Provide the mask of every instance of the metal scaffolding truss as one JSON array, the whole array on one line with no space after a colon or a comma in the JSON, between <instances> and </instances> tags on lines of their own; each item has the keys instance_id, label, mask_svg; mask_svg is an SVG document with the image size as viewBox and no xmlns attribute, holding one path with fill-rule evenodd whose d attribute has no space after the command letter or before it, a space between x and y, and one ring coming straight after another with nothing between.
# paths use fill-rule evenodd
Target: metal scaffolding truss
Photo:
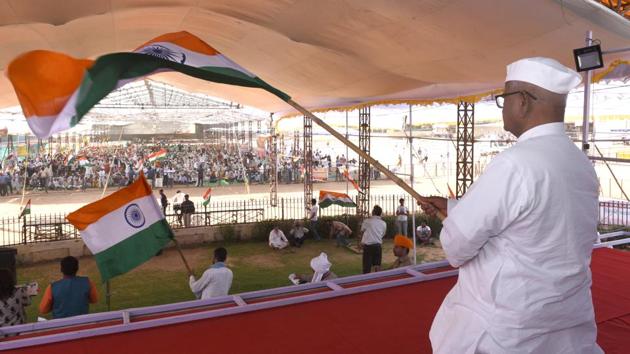
<instances>
[{"instance_id":1,"label":"metal scaffolding truss","mask_svg":"<svg viewBox=\"0 0 630 354\"><path fill-rule=\"evenodd\" d=\"M237 103L223 101L206 95L191 93L167 84L146 79L141 81L130 83L112 92L91 109L82 120L80 124L102 124L105 119L109 125L122 125L142 121L171 121L207 124L222 122L232 122L259 121L265 118L255 111L246 109ZM122 109L125 114L120 114Z\"/></svg>"},{"instance_id":2,"label":"metal scaffolding truss","mask_svg":"<svg viewBox=\"0 0 630 354\"><path fill-rule=\"evenodd\" d=\"M221 109L240 108L240 105L229 102L223 102L205 95L190 93L173 86L163 83L146 79L144 80L128 84L119 89L115 90L97 104L94 108L112 108L116 109L125 108L138 108L140 107L157 109L182 109L182 108L194 110Z\"/></svg>"},{"instance_id":3,"label":"metal scaffolding truss","mask_svg":"<svg viewBox=\"0 0 630 354\"><path fill-rule=\"evenodd\" d=\"M474 150L474 104L462 101L458 102L457 131L456 171L456 197L459 198L465 194L468 188L473 182Z\"/></svg>"},{"instance_id":4,"label":"metal scaffolding truss","mask_svg":"<svg viewBox=\"0 0 630 354\"><path fill-rule=\"evenodd\" d=\"M370 179L371 181L370 164L366 159L359 157L358 180L360 191L357 196L357 215L361 218L367 218L370 214L369 208L370 192ZM359 109L359 148L367 154L370 155L370 138L371 136L370 121L371 114L370 107L366 107Z\"/></svg>"},{"instance_id":5,"label":"metal scaffolding truss","mask_svg":"<svg viewBox=\"0 0 630 354\"><path fill-rule=\"evenodd\" d=\"M307 116L303 116L303 145L304 181L304 193L305 215L307 218L309 204L313 196L313 159L312 144L313 140L312 131L312 119Z\"/></svg>"},{"instance_id":6,"label":"metal scaffolding truss","mask_svg":"<svg viewBox=\"0 0 630 354\"><path fill-rule=\"evenodd\" d=\"M278 142L277 135L275 130L272 125L270 133L270 197L270 206L275 207L278 205L278 197L277 193L278 189Z\"/></svg>"},{"instance_id":7,"label":"metal scaffolding truss","mask_svg":"<svg viewBox=\"0 0 630 354\"><path fill-rule=\"evenodd\" d=\"M253 123L250 119L248 122L248 142L249 148L253 148L253 144L252 146L253 140Z\"/></svg>"},{"instance_id":8,"label":"metal scaffolding truss","mask_svg":"<svg viewBox=\"0 0 630 354\"><path fill-rule=\"evenodd\" d=\"M293 157L297 157L298 156L298 152L300 148L300 133L297 129L295 132L294 130L293 145L293 149L292 153Z\"/></svg>"}]
</instances>

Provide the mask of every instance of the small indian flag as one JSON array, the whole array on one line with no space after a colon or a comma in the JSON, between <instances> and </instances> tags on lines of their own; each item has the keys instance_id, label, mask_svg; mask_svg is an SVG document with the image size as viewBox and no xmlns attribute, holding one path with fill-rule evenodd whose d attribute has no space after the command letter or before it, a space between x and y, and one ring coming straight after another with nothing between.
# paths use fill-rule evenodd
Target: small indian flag
<instances>
[{"instance_id":1,"label":"small indian flag","mask_svg":"<svg viewBox=\"0 0 630 354\"><path fill-rule=\"evenodd\" d=\"M147 156L147 158L149 162L153 162L166 158L167 151L164 149L160 149L160 150L151 154Z\"/></svg>"},{"instance_id":2,"label":"small indian flag","mask_svg":"<svg viewBox=\"0 0 630 354\"><path fill-rule=\"evenodd\" d=\"M352 178L347 169L343 169L345 170L342 173L342 174L352 185L358 192L361 192L361 190L359 186L356 181Z\"/></svg>"},{"instance_id":3,"label":"small indian flag","mask_svg":"<svg viewBox=\"0 0 630 354\"><path fill-rule=\"evenodd\" d=\"M20 213L19 218L24 216L26 215L30 215L31 213L31 199L29 199L26 204L22 209Z\"/></svg>"},{"instance_id":4,"label":"small indian flag","mask_svg":"<svg viewBox=\"0 0 630 354\"><path fill-rule=\"evenodd\" d=\"M141 45L132 52L113 53L101 56L95 60L74 58L62 53L45 50L36 50L25 53L12 60L6 68L6 75L11 82L31 130L38 138L47 138L53 134L73 127L87 114L89 110L112 91L136 80L161 72L175 71L203 80L226 84L264 89L287 101L291 97L274 88L197 37L187 32L183 31L161 35Z\"/></svg>"},{"instance_id":5,"label":"small indian flag","mask_svg":"<svg viewBox=\"0 0 630 354\"><path fill-rule=\"evenodd\" d=\"M71 154L68 156L67 157L65 161L65 165L68 166L69 166L74 163L75 157L75 156Z\"/></svg>"},{"instance_id":6,"label":"small indian flag","mask_svg":"<svg viewBox=\"0 0 630 354\"><path fill-rule=\"evenodd\" d=\"M93 254L104 282L113 277L127 272L140 265L151 258L173 239L173 234L143 174L129 186L93 203L80 208L67 216L68 221L78 229L84 242Z\"/></svg>"},{"instance_id":7,"label":"small indian flag","mask_svg":"<svg viewBox=\"0 0 630 354\"><path fill-rule=\"evenodd\" d=\"M325 208L333 204L338 205L345 207L355 207L357 206L351 198L347 194L334 192L330 191L320 190L319 195L319 205L321 208Z\"/></svg>"},{"instance_id":8,"label":"small indian flag","mask_svg":"<svg viewBox=\"0 0 630 354\"><path fill-rule=\"evenodd\" d=\"M206 206L209 204L211 198L212 188L208 188L204 194L203 195L203 200L204 198L203 205Z\"/></svg>"},{"instance_id":9,"label":"small indian flag","mask_svg":"<svg viewBox=\"0 0 630 354\"><path fill-rule=\"evenodd\" d=\"M88 158L85 156L79 156L78 158L79 166L85 166L90 165Z\"/></svg>"}]
</instances>

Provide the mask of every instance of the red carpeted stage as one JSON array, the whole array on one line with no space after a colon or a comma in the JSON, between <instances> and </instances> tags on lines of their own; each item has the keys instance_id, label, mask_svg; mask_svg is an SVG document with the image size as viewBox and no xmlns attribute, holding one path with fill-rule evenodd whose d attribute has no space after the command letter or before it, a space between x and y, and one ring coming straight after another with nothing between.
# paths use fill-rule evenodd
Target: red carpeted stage
<instances>
[{"instance_id":1,"label":"red carpeted stage","mask_svg":"<svg viewBox=\"0 0 630 354\"><path fill-rule=\"evenodd\" d=\"M364 276L341 278L332 283L310 284L231 296L221 300L188 302L133 310L83 316L72 319L44 322L33 325L19 326L20 336L8 338L0 344L0 349L22 354L39 353L209 353L323 353L431 353L428 333L432 320L443 298L456 281L456 271L444 266L444 261ZM599 332L598 341L606 353L626 353L630 345L630 253L606 248L594 249L592 264L594 301Z\"/></svg>"}]
</instances>

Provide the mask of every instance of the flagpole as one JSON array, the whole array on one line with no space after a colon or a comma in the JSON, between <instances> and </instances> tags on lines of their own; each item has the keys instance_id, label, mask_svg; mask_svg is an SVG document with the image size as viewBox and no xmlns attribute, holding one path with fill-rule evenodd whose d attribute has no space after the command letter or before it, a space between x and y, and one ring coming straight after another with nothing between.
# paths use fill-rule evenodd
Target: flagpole
<instances>
[{"instance_id":1,"label":"flagpole","mask_svg":"<svg viewBox=\"0 0 630 354\"><path fill-rule=\"evenodd\" d=\"M194 276L194 274L187 261L185 258L180 245L173 233L173 239L172 239L181 258L190 276ZM170 224L169 227L170 229Z\"/></svg>"},{"instance_id":2,"label":"flagpole","mask_svg":"<svg viewBox=\"0 0 630 354\"><path fill-rule=\"evenodd\" d=\"M113 168L113 164L117 150L114 152L114 156L112 156L112 160L110 164L110 167L108 173L103 190L101 197L102 198L103 198L106 192L111 174ZM118 140L119 141L121 140L124 129L124 125L123 127L122 125Z\"/></svg>"},{"instance_id":3,"label":"flagpole","mask_svg":"<svg viewBox=\"0 0 630 354\"><path fill-rule=\"evenodd\" d=\"M427 198L422 196L400 178L393 173L379 162L373 158L338 132L312 113L291 99L288 99L286 102L304 115L309 117L313 121L347 146L360 156L369 162L373 166L384 174L400 187L404 189L408 193L414 197L419 203L424 204L429 202ZM436 216L441 220L445 220L445 216L439 211Z\"/></svg>"},{"instance_id":4,"label":"flagpole","mask_svg":"<svg viewBox=\"0 0 630 354\"><path fill-rule=\"evenodd\" d=\"M106 302L108 311L112 310L111 309L111 293L110 282L109 278L106 282L105 286L106 290ZM102 192L101 199L104 197L109 183L110 175L111 177L111 172L113 168L113 164L114 158L116 152L115 150L110 166L103 190ZM119 141L121 140L124 129L124 125L123 127L122 125L118 140Z\"/></svg>"},{"instance_id":5,"label":"flagpole","mask_svg":"<svg viewBox=\"0 0 630 354\"><path fill-rule=\"evenodd\" d=\"M413 142L412 111L412 107L413 106L409 105L409 144L410 178L410 185L412 189L414 186L414 175L413 152ZM417 258L417 249L415 233L416 227L415 202L411 204L412 223L412 230L411 234L413 241L413 264L417 263L416 256Z\"/></svg>"},{"instance_id":6,"label":"flagpole","mask_svg":"<svg viewBox=\"0 0 630 354\"><path fill-rule=\"evenodd\" d=\"M348 111L346 111L345 114L345 124L346 122L345 129L345 137L348 141L349 140L348 127ZM349 174L350 176L348 160L349 162L349 150L347 144L346 146L346 153L345 170L348 171L348 176ZM349 192L349 182L347 178L346 179L346 192L347 196Z\"/></svg>"}]
</instances>

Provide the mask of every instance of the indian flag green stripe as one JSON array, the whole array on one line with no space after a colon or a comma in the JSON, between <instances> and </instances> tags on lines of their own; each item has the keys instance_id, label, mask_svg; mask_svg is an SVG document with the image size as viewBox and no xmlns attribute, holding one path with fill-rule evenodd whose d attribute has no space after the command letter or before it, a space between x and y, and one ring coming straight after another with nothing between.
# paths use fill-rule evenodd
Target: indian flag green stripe
<instances>
[{"instance_id":1,"label":"indian flag green stripe","mask_svg":"<svg viewBox=\"0 0 630 354\"><path fill-rule=\"evenodd\" d=\"M156 253L170 242L173 236L168 224L163 218L148 227L105 250L94 255L98 267L100 271L103 282L116 276L123 274L145 262L156 254Z\"/></svg>"},{"instance_id":2,"label":"indian flag green stripe","mask_svg":"<svg viewBox=\"0 0 630 354\"><path fill-rule=\"evenodd\" d=\"M76 114L72 119L71 125L76 125L85 114L103 98L112 91L128 82L157 72L173 70L190 76L209 81L226 84L264 89L286 101L290 99L288 95L276 89L257 77L251 77L239 71L230 68L218 67L193 67L146 54L136 53L114 53L99 57L94 64L87 72L80 86L75 106Z\"/></svg>"},{"instance_id":3,"label":"indian flag green stripe","mask_svg":"<svg viewBox=\"0 0 630 354\"><path fill-rule=\"evenodd\" d=\"M331 199L327 198L323 200L319 202L319 204L321 208L325 208L331 205L338 205L344 207L354 207L358 206L353 202L349 201L344 201L337 199Z\"/></svg>"}]
</instances>

